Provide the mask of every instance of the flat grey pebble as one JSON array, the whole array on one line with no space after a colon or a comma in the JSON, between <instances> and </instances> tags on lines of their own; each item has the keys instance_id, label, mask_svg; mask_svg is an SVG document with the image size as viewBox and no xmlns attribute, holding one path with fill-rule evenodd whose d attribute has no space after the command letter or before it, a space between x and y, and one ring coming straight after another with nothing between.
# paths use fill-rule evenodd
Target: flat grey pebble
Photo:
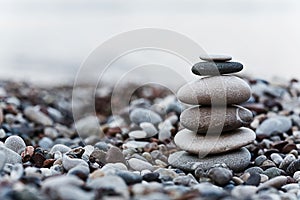
<instances>
[{"instance_id":1,"label":"flat grey pebble","mask_svg":"<svg viewBox=\"0 0 300 200\"><path fill-rule=\"evenodd\" d=\"M257 191L257 187L256 186L248 185L239 185L235 187L234 187L232 191L231 190L231 195L238 199L245 199L245 200L249 198L254 195Z\"/></svg>"},{"instance_id":2,"label":"flat grey pebble","mask_svg":"<svg viewBox=\"0 0 300 200\"><path fill-rule=\"evenodd\" d=\"M141 125L140 126L143 130L144 131L146 132L147 136L147 137L151 137L155 136L158 132L158 131L155 126L151 123L147 122L143 122L139 124Z\"/></svg>"},{"instance_id":3,"label":"flat grey pebble","mask_svg":"<svg viewBox=\"0 0 300 200\"><path fill-rule=\"evenodd\" d=\"M162 120L162 118L156 113L150 110L142 108L135 108L130 114L130 120L134 123L139 125L140 123L144 122L148 122L153 124L157 124L161 122Z\"/></svg>"},{"instance_id":4,"label":"flat grey pebble","mask_svg":"<svg viewBox=\"0 0 300 200\"><path fill-rule=\"evenodd\" d=\"M127 171L120 171L116 172L116 174L117 175L123 179L126 183L126 184L130 185L142 182L142 178L143 179L141 175L131 172Z\"/></svg>"},{"instance_id":5,"label":"flat grey pebble","mask_svg":"<svg viewBox=\"0 0 300 200\"><path fill-rule=\"evenodd\" d=\"M259 173L250 173L250 177L246 180L245 184L248 185L258 186L260 184L261 178L261 177Z\"/></svg>"},{"instance_id":6,"label":"flat grey pebble","mask_svg":"<svg viewBox=\"0 0 300 200\"><path fill-rule=\"evenodd\" d=\"M6 147L10 149L19 154L25 150L26 145L23 139L20 137L16 135L12 135L14 136L9 136L5 141L5 143L4 143Z\"/></svg>"},{"instance_id":7,"label":"flat grey pebble","mask_svg":"<svg viewBox=\"0 0 300 200\"><path fill-rule=\"evenodd\" d=\"M92 135L95 135L99 137L100 138L102 138L104 135L103 131L101 131L99 123L99 119L97 117L93 116L87 116L83 118L82 118L75 122L75 127L79 136L84 139Z\"/></svg>"},{"instance_id":8,"label":"flat grey pebble","mask_svg":"<svg viewBox=\"0 0 300 200\"><path fill-rule=\"evenodd\" d=\"M296 160L296 157L292 154L287 154L279 166L280 169L286 170L290 164L291 163L295 160Z\"/></svg>"},{"instance_id":9,"label":"flat grey pebble","mask_svg":"<svg viewBox=\"0 0 300 200\"><path fill-rule=\"evenodd\" d=\"M56 144L51 148L50 153L55 153L57 151L61 152L63 154L68 152L72 149L71 148L63 144Z\"/></svg>"},{"instance_id":10,"label":"flat grey pebble","mask_svg":"<svg viewBox=\"0 0 300 200\"><path fill-rule=\"evenodd\" d=\"M267 169L263 172L263 173L269 177L269 179L271 179L277 176L280 176L281 175L281 171L283 170L281 170L276 167L272 167Z\"/></svg>"},{"instance_id":11,"label":"flat grey pebble","mask_svg":"<svg viewBox=\"0 0 300 200\"><path fill-rule=\"evenodd\" d=\"M54 143L51 139L47 137L43 137L43 138L39 140L38 145L42 148L48 150L50 150L53 145L54 145Z\"/></svg>"},{"instance_id":12,"label":"flat grey pebble","mask_svg":"<svg viewBox=\"0 0 300 200\"><path fill-rule=\"evenodd\" d=\"M277 153L272 153L270 156L270 157L276 165L280 165L283 160L283 158Z\"/></svg>"},{"instance_id":13,"label":"flat grey pebble","mask_svg":"<svg viewBox=\"0 0 300 200\"><path fill-rule=\"evenodd\" d=\"M12 150L8 148L1 144L0 145L0 151L2 151L6 156L6 163L7 163L11 164L22 163L22 158L19 154Z\"/></svg>"},{"instance_id":14,"label":"flat grey pebble","mask_svg":"<svg viewBox=\"0 0 300 200\"><path fill-rule=\"evenodd\" d=\"M76 166L81 165L88 167L88 165L84 160L76 158L70 158L69 156L65 155L63 155L62 162L64 169L66 169L68 171Z\"/></svg>"},{"instance_id":15,"label":"flat grey pebble","mask_svg":"<svg viewBox=\"0 0 300 200\"><path fill-rule=\"evenodd\" d=\"M287 177L285 176L278 176L269 180L264 183L261 184L258 188L259 190L263 188L269 187L273 187L278 189L280 188L287 183Z\"/></svg>"},{"instance_id":16,"label":"flat grey pebble","mask_svg":"<svg viewBox=\"0 0 300 200\"><path fill-rule=\"evenodd\" d=\"M256 166L260 166L266 159L267 161L267 157L265 155L262 155L258 156L255 160L255 164Z\"/></svg>"},{"instance_id":17,"label":"flat grey pebble","mask_svg":"<svg viewBox=\"0 0 300 200\"><path fill-rule=\"evenodd\" d=\"M251 173L249 174L254 173L259 173L259 174L263 173L263 169L262 169L259 167L258 167L254 166L256 167L251 167L245 170L245 173Z\"/></svg>"},{"instance_id":18,"label":"flat grey pebble","mask_svg":"<svg viewBox=\"0 0 300 200\"><path fill-rule=\"evenodd\" d=\"M29 106L25 108L24 111L25 116L32 121L38 124L41 124L45 126L49 126L53 125L53 120L45 114L42 112L41 112L39 107L35 107Z\"/></svg>"},{"instance_id":19,"label":"flat grey pebble","mask_svg":"<svg viewBox=\"0 0 300 200\"><path fill-rule=\"evenodd\" d=\"M262 122L256 130L256 133L259 135L264 134L269 136L270 135L276 133L289 131L288 130L291 128L292 124L291 120L287 117L283 116L277 116L275 117L269 118Z\"/></svg>"},{"instance_id":20,"label":"flat grey pebble","mask_svg":"<svg viewBox=\"0 0 300 200\"><path fill-rule=\"evenodd\" d=\"M107 152L106 159L106 163L115 163L120 162L126 164L126 161L122 152L121 151L118 147L112 146L112 148L111 146Z\"/></svg>"},{"instance_id":21,"label":"flat grey pebble","mask_svg":"<svg viewBox=\"0 0 300 200\"><path fill-rule=\"evenodd\" d=\"M98 148L100 150L107 151L109 148L107 143L103 142L99 141L101 142L97 142L94 146L94 148Z\"/></svg>"},{"instance_id":22,"label":"flat grey pebble","mask_svg":"<svg viewBox=\"0 0 300 200\"><path fill-rule=\"evenodd\" d=\"M147 170L145 169L152 171L153 171L154 168L153 168L152 164L149 163L145 161L135 158L132 158L128 160L128 163L131 168L138 171Z\"/></svg>"}]
</instances>

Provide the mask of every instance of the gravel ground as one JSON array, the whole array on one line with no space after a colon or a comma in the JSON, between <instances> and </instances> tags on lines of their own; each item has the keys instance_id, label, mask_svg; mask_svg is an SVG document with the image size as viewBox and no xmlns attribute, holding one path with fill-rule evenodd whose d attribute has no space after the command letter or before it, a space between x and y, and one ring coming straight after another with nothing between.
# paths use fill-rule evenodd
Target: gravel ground
<instances>
[{"instance_id":1,"label":"gravel ground","mask_svg":"<svg viewBox=\"0 0 300 200\"><path fill-rule=\"evenodd\" d=\"M76 88L78 92L73 106L81 115L75 129L72 112L72 87L41 88L24 83L0 82L0 199L102 199L214 199L300 199L300 159L299 155L300 143L300 84L297 80L279 81L275 84L260 80L245 78L251 86L253 96L243 105L254 113L254 119L249 127L256 132L256 140L246 147L251 153L251 162L244 172L235 172L221 163L206 171L198 167L191 173L169 166L168 155L181 150L174 144L173 139L177 132L183 128L179 122L179 115L186 106L179 103L174 95L164 88L152 85L139 88L132 96L132 100L129 106L120 108L118 115L111 116L110 102L112 91L108 88L99 88L95 94L95 107L98 123L94 123L95 117L88 111L85 99L94 92L87 86ZM125 88L122 95L128 95Z\"/></svg>"}]
</instances>

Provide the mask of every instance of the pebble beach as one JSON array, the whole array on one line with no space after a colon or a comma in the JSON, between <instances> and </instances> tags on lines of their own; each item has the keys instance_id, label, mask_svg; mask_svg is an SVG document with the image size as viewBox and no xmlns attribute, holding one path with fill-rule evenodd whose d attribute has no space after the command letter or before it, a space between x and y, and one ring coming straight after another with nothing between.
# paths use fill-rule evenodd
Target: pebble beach
<instances>
[{"instance_id":1,"label":"pebble beach","mask_svg":"<svg viewBox=\"0 0 300 200\"><path fill-rule=\"evenodd\" d=\"M174 163L174 153L186 153L173 142L176 134L184 128L180 122L180 113L188 107L179 102L175 95L163 87L149 85L140 88L135 92L129 105L120 110L119 114L112 117L110 106L111 91L107 88L99 88L95 98L95 107L99 124L91 123L94 116L85 112L85 98L78 98L75 107L82 110L82 116L75 127L72 112L72 87L41 88L30 84L0 81L0 141L0 199L100 199L257 199L300 199L300 159L299 155L300 143L300 83L295 79L284 82L270 83L264 80L246 77L241 77L251 87L251 98L240 105L253 112L253 121L244 128L256 133L256 138L241 149L238 155L227 152L223 162L208 167L192 161ZM248 157L248 151L250 161L245 168L243 155ZM85 95L88 88L78 88ZM230 159L231 166L226 165L226 159Z\"/></svg>"}]
</instances>

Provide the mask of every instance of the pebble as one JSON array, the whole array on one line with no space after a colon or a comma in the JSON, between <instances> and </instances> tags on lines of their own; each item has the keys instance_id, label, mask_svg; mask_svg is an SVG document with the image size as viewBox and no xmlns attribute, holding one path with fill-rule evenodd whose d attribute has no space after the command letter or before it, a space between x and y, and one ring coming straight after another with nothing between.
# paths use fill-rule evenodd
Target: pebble
<instances>
[{"instance_id":1,"label":"pebble","mask_svg":"<svg viewBox=\"0 0 300 200\"><path fill-rule=\"evenodd\" d=\"M263 183L269 180L269 177L268 176L264 174L260 174L261 179L260 180L261 183Z\"/></svg>"},{"instance_id":2,"label":"pebble","mask_svg":"<svg viewBox=\"0 0 300 200\"><path fill-rule=\"evenodd\" d=\"M6 135L5 131L1 128L0 129L0 139L2 139L6 137Z\"/></svg>"},{"instance_id":3,"label":"pebble","mask_svg":"<svg viewBox=\"0 0 300 200\"><path fill-rule=\"evenodd\" d=\"M195 106L194 107L184 110L180 116L181 125L190 130L196 131L199 133L206 133L210 127L210 130L229 131L234 130L243 126L248 126L253 119L252 112L240 106L230 106L225 109L221 108L220 109L216 108L213 111L211 107Z\"/></svg>"},{"instance_id":4,"label":"pebble","mask_svg":"<svg viewBox=\"0 0 300 200\"><path fill-rule=\"evenodd\" d=\"M208 171L208 175L216 184L220 186L224 186L229 183L233 176L232 172L228 169L220 167L217 167L213 168Z\"/></svg>"},{"instance_id":5,"label":"pebble","mask_svg":"<svg viewBox=\"0 0 300 200\"><path fill-rule=\"evenodd\" d=\"M64 169L68 171L76 166L80 165L88 167L88 165L84 160L76 158L70 158L69 156L65 155L64 154L62 160L62 164L64 168Z\"/></svg>"},{"instance_id":6,"label":"pebble","mask_svg":"<svg viewBox=\"0 0 300 200\"><path fill-rule=\"evenodd\" d=\"M142 179L148 182L156 181L157 183L159 180L159 178L160 174L156 172L149 172L151 173L144 174L142 178L144 178Z\"/></svg>"},{"instance_id":7,"label":"pebble","mask_svg":"<svg viewBox=\"0 0 300 200\"><path fill-rule=\"evenodd\" d=\"M290 164L291 163L295 160L296 160L296 157L292 154L287 154L285 158L283 160L279 166L280 169L286 170Z\"/></svg>"},{"instance_id":8,"label":"pebble","mask_svg":"<svg viewBox=\"0 0 300 200\"><path fill-rule=\"evenodd\" d=\"M59 133L58 132L55 128L50 127L46 127L44 130L44 132L45 136L52 139L53 140L58 137Z\"/></svg>"},{"instance_id":9,"label":"pebble","mask_svg":"<svg viewBox=\"0 0 300 200\"><path fill-rule=\"evenodd\" d=\"M256 167L251 167L245 170L245 173L251 173L249 174L254 173L259 173L259 174L263 173L263 169L259 167L254 166Z\"/></svg>"},{"instance_id":10,"label":"pebble","mask_svg":"<svg viewBox=\"0 0 300 200\"><path fill-rule=\"evenodd\" d=\"M208 75L217 75L235 73L240 71L243 69L243 65L241 63L237 62L198 62L192 67L192 71L194 74L203 76Z\"/></svg>"},{"instance_id":11,"label":"pebble","mask_svg":"<svg viewBox=\"0 0 300 200\"><path fill-rule=\"evenodd\" d=\"M229 132L223 133L218 137L201 135L187 129L182 130L177 133L174 139L175 144L180 148L191 153L200 154L204 154L208 153L210 154L221 153L236 149L237 149L253 142L256 136L255 132L250 129L246 128L240 128Z\"/></svg>"},{"instance_id":12,"label":"pebble","mask_svg":"<svg viewBox=\"0 0 300 200\"><path fill-rule=\"evenodd\" d=\"M132 169L137 171L148 170L153 171L154 169L154 167L149 163L145 161L135 158L132 158L128 160L128 164Z\"/></svg>"},{"instance_id":13,"label":"pebble","mask_svg":"<svg viewBox=\"0 0 300 200\"><path fill-rule=\"evenodd\" d=\"M50 153L54 153L57 152L57 151L62 153L63 154L68 152L71 151L71 148L65 145L61 144L56 144L51 148Z\"/></svg>"},{"instance_id":14,"label":"pebble","mask_svg":"<svg viewBox=\"0 0 300 200\"><path fill-rule=\"evenodd\" d=\"M211 61L224 62L229 61L233 58L231 56L225 55L207 54L209 55L203 54L199 56L200 59L206 61Z\"/></svg>"},{"instance_id":15,"label":"pebble","mask_svg":"<svg viewBox=\"0 0 300 200\"><path fill-rule=\"evenodd\" d=\"M272 153L270 156L270 157L276 165L280 165L283 160L283 158L277 153Z\"/></svg>"},{"instance_id":16,"label":"pebble","mask_svg":"<svg viewBox=\"0 0 300 200\"><path fill-rule=\"evenodd\" d=\"M38 106L36 107L29 106L25 108L24 113L27 118L36 123L39 124L46 126L50 126L54 124L53 123L52 119L47 116L47 115L40 111L40 108Z\"/></svg>"},{"instance_id":17,"label":"pebble","mask_svg":"<svg viewBox=\"0 0 300 200\"><path fill-rule=\"evenodd\" d=\"M280 188L287 183L287 177L285 176L278 176L269 180L264 183L261 184L258 188L258 190L263 189L261 188L272 187L279 189Z\"/></svg>"},{"instance_id":18,"label":"pebble","mask_svg":"<svg viewBox=\"0 0 300 200\"><path fill-rule=\"evenodd\" d=\"M146 132L146 136L148 137L152 137L156 135L158 132L156 128L152 123L147 122L143 122L139 125L142 129L142 130Z\"/></svg>"},{"instance_id":19,"label":"pebble","mask_svg":"<svg viewBox=\"0 0 300 200\"><path fill-rule=\"evenodd\" d=\"M224 154L211 155L204 158L198 158L197 156L191 155L189 153L182 151L177 152L170 155L168 159L169 164L173 166L174 167L187 171L194 171L196 167L200 167L204 170L208 170L209 169L216 164L218 164L225 163L231 170L236 171L242 171L249 165L251 157L249 151L245 148L244 147L240 149L235 151L228 152Z\"/></svg>"},{"instance_id":20,"label":"pebble","mask_svg":"<svg viewBox=\"0 0 300 200\"><path fill-rule=\"evenodd\" d=\"M139 125L140 123L144 122L148 122L153 124L157 124L161 122L162 120L162 118L156 113L150 110L142 108L136 108L131 112L129 117L132 122Z\"/></svg>"},{"instance_id":21,"label":"pebble","mask_svg":"<svg viewBox=\"0 0 300 200\"><path fill-rule=\"evenodd\" d=\"M245 185L247 186L238 186L234 187L232 191L231 190L231 195L237 199L250 199L257 191L257 187L249 185Z\"/></svg>"},{"instance_id":22,"label":"pebble","mask_svg":"<svg viewBox=\"0 0 300 200\"><path fill-rule=\"evenodd\" d=\"M19 154L25 150L26 145L24 141L21 137L14 135L13 136L9 136L5 141L5 143L4 143L6 147L10 149Z\"/></svg>"},{"instance_id":23,"label":"pebble","mask_svg":"<svg viewBox=\"0 0 300 200\"><path fill-rule=\"evenodd\" d=\"M262 155L258 156L255 160L255 165L260 166L266 159L267 161L267 157L265 155Z\"/></svg>"},{"instance_id":24,"label":"pebble","mask_svg":"<svg viewBox=\"0 0 300 200\"><path fill-rule=\"evenodd\" d=\"M278 117L274 117L267 119L261 123L259 127L256 130L256 134L261 135L265 135L269 136L269 135L277 133L284 132L288 131L292 126L292 122L291 121L288 117L282 116L276 116Z\"/></svg>"},{"instance_id":25,"label":"pebble","mask_svg":"<svg viewBox=\"0 0 300 200\"><path fill-rule=\"evenodd\" d=\"M127 188L127 184L125 182L121 177L117 176L114 176L108 175L103 177L93 179L87 183L87 186L94 189L98 190L102 191L101 190L105 191L106 190L111 190L111 189L117 193L118 194L122 195L122 198L119 199L129 199L129 193ZM109 197L112 198L113 198L113 196Z\"/></svg>"},{"instance_id":26,"label":"pebble","mask_svg":"<svg viewBox=\"0 0 300 200\"><path fill-rule=\"evenodd\" d=\"M286 172L290 175L291 175L292 177L295 172L300 170L300 159L295 159L297 160L292 161L287 168Z\"/></svg>"},{"instance_id":27,"label":"pebble","mask_svg":"<svg viewBox=\"0 0 300 200\"><path fill-rule=\"evenodd\" d=\"M87 116L85 117L80 119L75 122L75 126L78 134L80 137L84 139L92 135L95 135L99 137L100 138L104 137L104 133L101 131L99 123L99 119L97 117L93 116Z\"/></svg>"},{"instance_id":28,"label":"pebble","mask_svg":"<svg viewBox=\"0 0 300 200\"><path fill-rule=\"evenodd\" d=\"M94 148L99 148L97 149L102 150L106 152L109 148L107 143L103 142L99 141L101 142L97 142L94 146Z\"/></svg>"},{"instance_id":29,"label":"pebble","mask_svg":"<svg viewBox=\"0 0 300 200\"><path fill-rule=\"evenodd\" d=\"M6 162L6 158L7 158L5 153L1 151L0 152L0 173L2 171L3 167L4 167Z\"/></svg>"},{"instance_id":30,"label":"pebble","mask_svg":"<svg viewBox=\"0 0 300 200\"><path fill-rule=\"evenodd\" d=\"M22 163L22 158L19 154L12 150L8 148L1 144L0 145L0 151L4 153L6 156L6 163L7 163L11 164Z\"/></svg>"},{"instance_id":31,"label":"pebble","mask_svg":"<svg viewBox=\"0 0 300 200\"><path fill-rule=\"evenodd\" d=\"M293 176L293 177L298 183L300 180L300 171L296 171Z\"/></svg>"},{"instance_id":32,"label":"pebble","mask_svg":"<svg viewBox=\"0 0 300 200\"><path fill-rule=\"evenodd\" d=\"M89 161L98 163L101 167L102 166L105 164L106 164L106 160L107 154L105 151L101 150L100 151L97 147L91 154L89 157Z\"/></svg>"},{"instance_id":33,"label":"pebble","mask_svg":"<svg viewBox=\"0 0 300 200\"><path fill-rule=\"evenodd\" d=\"M42 148L48 150L50 150L52 147L54 143L53 142L50 138L46 137L43 137L43 138L39 140L38 145Z\"/></svg>"},{"instance_id":34,"label":"pebble","mask_svg":"<svg viewBox=\"0 0 300 200\"><path fill-rule=\"evenodd\" d=\"M141 175L131 172L127 171L119 171L115 174L117 175L123 179L126 183L126 184L130 185L142 182L142 178L143 179Z\"/></svg>"},{"instance_id":35,"label":"pebble","mask_svg":"<svg viewBox=\"0 0 300 200\"><path fill-rule=\"evenodd\" d=\"M268 176L269 178L270 179L275 178L273 177L280 176L281 174L281 170L276 167L272 167L267 169L264 171L264 174Z\"/></svg>"},{"instance_id":36,"label":"pebble","mask_svg":"<svg viewBox=\"0 0 300 200\"><path fill-rule=\"evenodd\" d=\"M178 99L184 103L196 105L211 105L212 103L215 105L234 104L238 104L246 101L250 98L251 94L251 90L248 84L243 80L237 77L233 76L213 76L211 77L206 77L196 81L191 82L187 84L180 88L177 94Z\"/></svg>"},{"instance_id":37,"label":"pebble","mask_svg":"<svg viewBox=\"0 0 300 200\"><path fill-rule=\"evenodd\" d=\"M126 161L123 154L120 149L114 146L112 146L112 148L111 146L107 152L106 157L106 163L116 163L120 162L124 164L126 164Z\"/></svg>"},{"instance_id":38,"label":"pebble","mask_svg":"<svg viewBox=\"0 0 300 200\"><path fill-rule=\"evenodd\" d=\"M245 184L248 185L258 186L260 184L261 178L260 174L258 173L251 173L249 178L246 180Z\"/></svg>"},{"instance_id":39,"label":"pebble","mask_svg":"<svg viewBox=\"0 0 300 200\"><path fill-rule=\"evenodd\" d=\"M147 137L147 133L145 131L141 130L134 130L136 131L132 131L128 133L129 137L131 138L138 139L142 139Z\"/></svg>"}]
</instances>

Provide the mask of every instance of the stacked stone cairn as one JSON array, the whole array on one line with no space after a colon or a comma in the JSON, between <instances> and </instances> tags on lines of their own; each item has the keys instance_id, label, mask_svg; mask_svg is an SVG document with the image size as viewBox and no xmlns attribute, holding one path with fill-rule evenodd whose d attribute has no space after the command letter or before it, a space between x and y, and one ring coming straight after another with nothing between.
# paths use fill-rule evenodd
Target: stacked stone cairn
<instances>
[{"instance_id":1,"label":"stacked stone cairn","mask_svg":"<svg viewBox=\"0 0 300 200\"><path fill-rule=\"evenodd\" d=\"M204 77L189 83L180 88L177 94L179 100L184 103L194 105L183 111L180 117L180 123L184 128L177 133L174 139L175 144L184 151L181 151L171 154L168 161L174 167L187 171L192 171L199 167L206 171L216 164L226 164L232 171L242 171L249 165L251 157L250 152L244 147L253 142L256 136L255 132L248 128L242 127L249 125L253 119L252 112L237 104L245 103L251 96L251 90L248 84L240 78L229 74L241 71L243 68L243 64L236 62L231 62L232 57L221 55L199 56L204 61L195 64L192 68L192 72L197 75Z\"/></svg>"}]
</instances>

